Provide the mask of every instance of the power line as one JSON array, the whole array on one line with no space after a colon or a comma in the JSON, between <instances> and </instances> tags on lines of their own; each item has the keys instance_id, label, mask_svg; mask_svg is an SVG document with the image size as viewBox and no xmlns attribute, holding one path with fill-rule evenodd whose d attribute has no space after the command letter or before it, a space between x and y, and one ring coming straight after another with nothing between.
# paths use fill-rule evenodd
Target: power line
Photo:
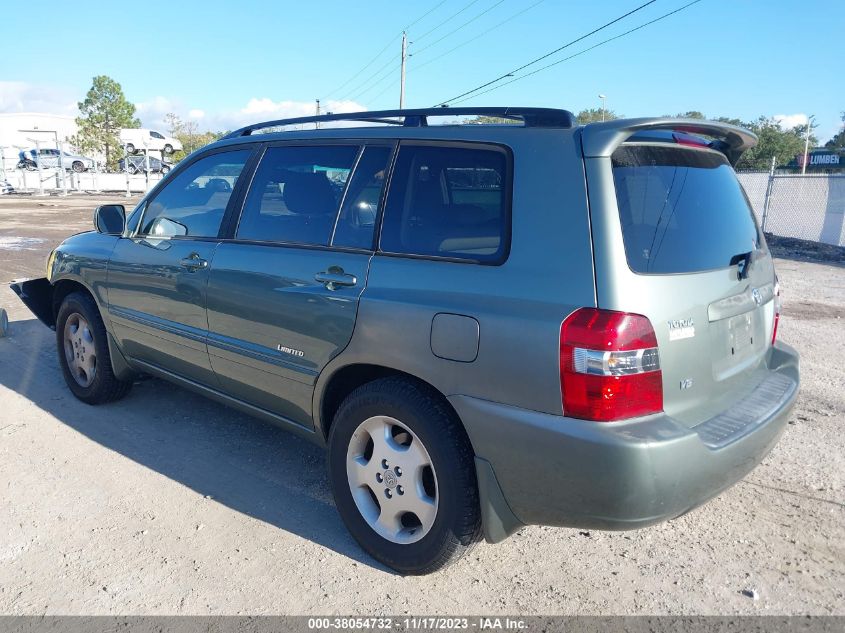
<instances>
[{"instance_id":1,"label":"power line","mask_svg":"<svg viewBox=\"0 0 845 633\"><path fill-rule=\"evenodd\" d=\"M453 14L448 18L440 23L439 24L415 39L413 43L415 43L431 34L468 9L480 0L471 0L470 2L457 12Z\"/></svg>"},{"instance_id":2,"label":"power line","mask_svg":"<svg viewBox=\"0 0 845 633\"><path fill-rule=\"evenodd\" d=\"M483 16L503 3L506 0L498 0L497 2L472 18L446 34L442 36L438 39L412 54L412 55L417 55L430 48L459 31L470 24Z\"/></svg>"},{"instance_id":3,"label":"power line","mask_svg":"<svg viewBox=\"0 0 845 633\"><path fill-rule=\"evenodd\" d=\"M400 36L401 38L401 32L389 41L385 47L380 50L378 54L374 57L358 71L342 84L327 94L327 96L322 98L324 100L337 93L351 82L358 77L387 51L389 47L393 45Z\"/></svg>"},{"instance_id":4,"label":"power line","mask_svg":"<svg viewBox=\"0 0 845 633\"><path fill-rule=\"evenodd\" d=\"M447 55L498 28L502 26L545 1L546 0L538 0L525 8L517 12L472 38L422 64L412 66L411 69L416 69L421 68ZM355 96L350 99L355 100L359 97L368 92L389 78L390 73L385 74L381 72L385 68L391 63L389 62L383 66L361 86L365 85L374 77L378 75L378 79L371 85L355 94ZM442 40L469 23L480 17L505 1L501 0L448 34L439 39ZM371 100L374 101L383 94L389 88L384 88ZM423 49L429 48L441 40L438 40ZM421 52L418 52L408 57L419 55Z\"/></svg>"},{"instance_id":5,"label":"power line","mask_svg":"<svg viewBox=\"0 0 845 633\"><path fill-rule=\"evenodd\" d=\"M459 99L492 85L504 79L512 76L516 73L541 61L583 40L608 27L641 10L657 1L658 0L648 0L647 2L605 24L582 36L563 45L558 48L535 59L509 72L479 86L436 105L445 105L451 102L455 102Z\"/></svg>"},{"instance_id":6,"label":"power line","mask_svg":"<svg viewBox=\"0 0 845 633\"><path fill-rule=\"evenodd\" d=\"M354 101L369 92L389 78L389 71L386 75L383 71L393 63L389 60L357 86L353 96L348 98ZM506 0L499 0L492 5L479 13L451 31L425 47L419 52L409 55L410 57L428 49L479 19L504 2ZM434 32L476 4L479 0L473 0L419 37L414 40L416 42ZM484 32L483 34L500 26L525 11L525 9ZM527 8L532 8L544 0L539 0ZM419 18L405 27L406 29L418 22ZM443 4L442 2L433 8L426 15ZM396 40L398 36L391 41L391 46ZM379 92L379 96L384 93L385 89Z\"/></svg>"},{"instance_id":7,"label":"power line","mask_svg":"<svg viewBox=\"0 0 845 633\"><path fill-rule=\"evenodd\" d=\"M410 27L415 25L419 22L437 9L441 6L446 3L447 0L442 0L427 12L412 22L405 26L403 30L407 31Z\"/></svg>"},{"instance_id":8,"label":"power line","mask_svg":"<svg viewBox=\"0 0 845 633\"><path fill-rule=\"evenodd\" d=\"M498 89L526 78L541 72L566 61L570 60L594 49L633 33L682 11L702 1L703 0L693 0L693 1L674 10L613 37L605 40L560 60L558 60L526 74L499 85L495 86L483 91L453 102L456 105L465 101Z\"/></svg>"},{"instance_id":9,"label":"power line","mask_svg":"<svg viewBox=\"0 0 845 633\"><path fill-rule=\"evenodd\" d=\"M501 4L506 0L499 0L492 5L458 27L428 45L413 55L417 55L435 45L444 39L450 36L481 17ZM382 76L377 81L365 90L357 95L352 100L356 99L390 78L392 70ZM395 84L389 82L386 86L370 99L374 102Z\"/></svg>"},{"instance_id":10,"label":"power line","mask_svg":"<svg viewBox=\"0 0 845 633\"><path fill-rule=\"evenodd\" d=\"M546 0L537 0L536 2L521 10L475 36L469 39L441 54L418 65L412 65L412 69L417 70L422 68L477 40L502 26L544 2Z\"/></svg>"},{"instance_id":11,"label":"power line","mask_svg":"<svg viewBox=\"0 0 845 633\"><path fill-rule=\"evenodd\" d=\"M402 31L401 31L391 39L375 56L353 75L342 84L336 88L327 93L325 99L338 92L349 84L358 77L377 60L401 37ZM433 7L410 23L404 27L403 31L407 30L412 26L418 23L446 3L447 0L442 0Z\"/></svg>"},{"instance_id":12,"label":"power line","mask_svg":"<svg viewBox=\"0 0 845 633\"><path fill-rule=\"evenodd\" d=\"M350 100L354 100L359 96L366 93L381 81L380 79L371 85L370 82L377 77L383 77L383 72L385 69L394 65L395 60L391 58L386 61L383 65L360 84L357 87L355 91L348 92L347 94L355 94L349 97Z\"/></svg>"},{"instance_id":13,"label":"power line","mask_svg":"<svg viewBox=\"0 0 845 633\"><path fill-rule=\"evenodd\" d=\"M372 97L371 102L375 102L386 92L390 89L394 88L399 79L394 77L395 81L387 84L386 87L382 89L379 93ZM390 77L390 75L387 76Z\"/></svg>"},{"instance_id":14,"label":"power line","mask_svg":"<svg viewBox=\"0 0 845 633\"><path fill-rule=\"evenodd\" d=\"M366 94L382 83L387 79L391 77L394 72L401 67L401 61L397 62L394 60L390 60L387 65L382 68L387 68L387 71L381 74L377 80L366 88L360 91L350 98L350 100L354 101Z\"/></svg>"}]
</instances>

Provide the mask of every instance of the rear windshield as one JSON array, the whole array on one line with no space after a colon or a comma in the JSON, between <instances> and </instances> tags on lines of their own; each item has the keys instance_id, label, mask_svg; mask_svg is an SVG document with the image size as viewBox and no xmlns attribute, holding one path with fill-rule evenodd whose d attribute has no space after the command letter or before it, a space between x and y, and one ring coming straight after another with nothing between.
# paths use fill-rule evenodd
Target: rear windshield
<instances>
[{"instance_id":1,"label":"rear windshield","mask_svg":"<svg viewBox=\"0 0 845 633\"><path fill-rule=\"evenodd\" d=\"M633 272L664 274L696 272L728 267L735 256L757 250L760 243L759 233L749 204L732 168L723 156L714 151L656 145L633 145L619 147L612 156L613 173L627 259Z\"/></svg>"}]
</instances>

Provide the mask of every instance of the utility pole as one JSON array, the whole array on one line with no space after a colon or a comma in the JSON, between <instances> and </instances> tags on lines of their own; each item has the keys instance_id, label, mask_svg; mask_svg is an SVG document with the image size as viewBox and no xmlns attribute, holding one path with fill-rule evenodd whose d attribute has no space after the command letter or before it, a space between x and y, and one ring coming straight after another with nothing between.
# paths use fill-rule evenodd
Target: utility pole
<instances>
[{"instance_id":1,"label":"utility pole","mask_svg":"<svg viewBox=\"0 0 845 633\"><path fill-rule=\"evenodd\" d=\"M808 156L810 131L812 126L812 120L814 117L814 115L810 115L807 120L807 129L805 139L805 145L804 158L802 166L802 175L805 175L807 166L809 160Z\"/></svg>"},{"instance_id":2,"label":"utility pole","mask_svg":"<svg viewBox=\"0 0 845 633\"><path fill-rule=\"evenodd\" d=\"M320 111L320 100L316 98L316 116L319 117L321 112ZM320 125L319 121L315 121L315 129L320 129Z\"/></svg>"},{"instance_id":3,"label":"utility pole","mask_svg":"<svg viewBox=\"0 0 845 633\"><path fill-rule=\"evenodd\" d=\"M405 96L406 60L407 58L407 38L406 33L404 30L402 36L401 61L400 95L399 106L400 110L404 108Z\"/></svg>"},{"instance_id":4,"label":"utility pole","mask_svg":"<svg viewBox=\"0 0 845 633\"><path fill-rule=\"evenodd\" d=\"M607 97L603 94L599 94L598 96L601 101L602 104L601 109L601 121L603 122L605 121L606 105L606 101Z\"/></svg>"}]
</instances>

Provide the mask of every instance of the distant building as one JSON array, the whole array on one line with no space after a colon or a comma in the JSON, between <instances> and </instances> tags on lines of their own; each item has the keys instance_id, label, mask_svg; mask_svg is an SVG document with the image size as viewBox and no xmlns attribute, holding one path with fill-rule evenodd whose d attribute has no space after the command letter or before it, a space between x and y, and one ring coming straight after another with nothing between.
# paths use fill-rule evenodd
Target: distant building
<instances>
[{"instance_id":1,"label":"distant building","mask_svg":"<svg viewBox=\"0 0 845 633\"><path fill-rule=\"evenodd\" d=\"M34 140L54 148L57 137L59 142L66 141L71 137L77 134L78 129L73 116L42 113L1 113L0 118L0 145L8 155L15 148L15 154L22 148L30 148L35 146Z\"/></svg>"}]
</instances>

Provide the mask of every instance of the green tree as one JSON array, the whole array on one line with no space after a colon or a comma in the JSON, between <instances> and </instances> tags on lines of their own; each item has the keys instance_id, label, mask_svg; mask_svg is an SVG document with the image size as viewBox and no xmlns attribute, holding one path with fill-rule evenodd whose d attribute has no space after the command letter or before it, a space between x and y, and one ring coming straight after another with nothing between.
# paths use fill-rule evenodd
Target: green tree
<instances>
[{"instance_id":1,"label":"green tree","mask_svg":"<svg viewBox=\"0 0 845 633\"><path fill-rule=\"evenodd\" d=\"M693 110L692 111L688 111L681 113L676 114L674 118L682 118L703 120L707 118L702 112Z\"/></svg>"},{"instance_id":2,"label":"green tree","mask_svg":"<svg viewBox=\"0 0 845 633\"><path fill-rule=\"evenodd\" d=\"M612 110L600 108L591 108L580 111L577 115L578 124L585 125L594 122L599 122L603 120L612 120L621 118L625 115L619 115Z\"/></svg>"},{"instance_id":3,"label":"green tree","mask_svg":"<svg viewBox=\"0 0 845 633\"><path fill-rule=\"evenodd\" d=\"M825 145L826 148L831 149L845 149L845 111L841 113L841 118L843 125L842 129L828 141Z\"/></svg>"},{"instance_id":4,"label":"green tree","mask_svg":"<svg viewBox=\"0 0 845 633\"><path fill-rule=\"evenodd\" d=\"M182 123L180 128L173 136L179 140L183 145L183 149L170 156L169 160L177 163L193 152L207 145L216 141L225 136L226 132L215 132L209 131L198 133L196 123L188 121Z\"/></svg>"},{"instance_id":5,"label":"green tree","mask_svg":"<svg viewBox=\"0 0 845 633\"><path fill-rule=\"evenodd\" d=\"M509 124L513 125L519 122L515 120L501 117L481 115L466 121L467 124Z\"/></svg>"},{"instance_id":6,"label":"green tree","mask_svg":"<svg viewBox=\"0 0 845 633\"><path fill-rule=\"evenodd\" d=\"M140 127L140 122L135 116L135 106L126 99L119 83L107 76L101 75L93 78L92 86L83 102L78 103L80 115L76 120L79 131L73 142L81 151L104 153L107 167L112 168L116 166L120 153L119 129L124 128Z\"/></svg>"},{"instance_id":7,"label":"green tree","mask_svg":"<svg viewBox=\"0 0 845 633\"><path fill-rule=\"evenodd\" d=\"M177 114L171 112L171 113L166 114L164 118L167 124L169 133L170 136L175 138L176 136L182 129L183 124L180 118Z\"/></svg>"},{"instance_id":8,"label":"green tree","mask_svg":"<svg viewBox=\"0 0 845 633\"><path fill-rule=\"evenodd\" d=\"M746 127L757 135L758 139L757 145L744 153L738 164L736 169L768 169L771 165L772 157L774 157L776 165L784 165L788 163L796 156L803 153L805 144L806 125L785 130L775 119L762 116L754 121L745 123L739 122L742 127ZM818 141L811 132L810 139L810 148L814 147ZM726 122L735 123L734 119Z\"/></svg>"},{"instance_id":9,"label":"green tree","mask_svg":"<svg viewBox=\"0 0 845 633\"><path fill-rule=\"evenodd\" d=\"M747 127L750 125L737 118L725 117L718 117L714 120L716 121L740 127Z\"/></svg>"}]
</instances>

